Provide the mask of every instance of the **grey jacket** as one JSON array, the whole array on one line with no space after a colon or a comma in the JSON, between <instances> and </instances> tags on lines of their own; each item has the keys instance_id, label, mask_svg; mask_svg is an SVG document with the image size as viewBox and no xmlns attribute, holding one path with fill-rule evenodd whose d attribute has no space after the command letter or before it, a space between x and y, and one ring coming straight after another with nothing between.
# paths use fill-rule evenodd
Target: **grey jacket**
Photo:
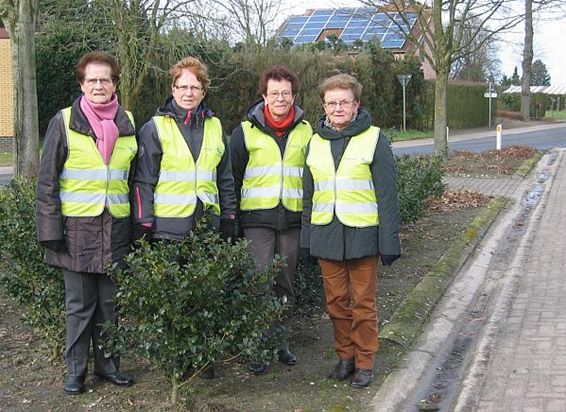
<instances>
[{"instance_id":1,"label":"grey jacket","mask_svg":"<svg viewBox=\"0 0 566 412\"><path fill-rule=\"evenodd\" d=\"M301 236L301 247L310 249L311 255L319 258L342 261L370 256L384 255L399 256L400 252L399 230L400 220L396 182L396 170L393 156L388 139L380 133L371 168L376 195L378 200L379 226L363 228L357 228L345 226L334 216L332 222L327 225L311 225L310 221L312 209L312 198L314 190L313 178L309 167L305 165L303 180L304 200L303 221ZM351 138L359 134L371 126L371 117L365 109L360 108L357 117L345 130L337 131L325 126L325 116L321 116L315 126L315 130L321 137L330 141L334 164L338 167L343 154Z\"/></svg>"},{"instance_id":2,"label":"grey jacket","mask_svg":"<svg viewBox=\"0 0 566 412\"><path fill-rule=\"evenodd\" d=\"M154 121L150 119L139 131L139 148L133 186L134 201L133 205L135 224L150 223L153 229L153 237L176 240L182 240L193 228L196 222L203 212L203 203L198 199L195 213L191 216L183 218L154 217L153 210L154 190L159 180L163 151ZM198 158L202 145L205 119L214 114L202 104L194 110L187 125L183 120L188 112L176 105L172 97L168 97L163 107L159 108L155 116L168 116L174 118L195 160ZM220 219L228 218L236 215L236 199L234 191L234 181L232 176L230 154L226 138L223 133L222 139L226 149L217 168L217 182L221 216L212 216L213 220L212 224L217 230L220 225Z\"/></svg>"},{"instance_id":3,"label":"grey jacket","mask_svg":"<svg viewBox=\"0 0 566 412\"><path fill-rule=\"evenodd\" d=\"M77 272L98 273L105 273L107 268L111 263L120 261L130 250L131 218L113 218L106 209L102 215L94 217L64 217L61 210L59 178L68 155L68 148L62 112L58 112L51 120L45 136L39 171L36 198L37 233L39 241L44 245L60 242L65 244L65 250L56 250L46 249L45 259L48 264ZM72 105L70 124L71 129L95 139L91 126L80 108L79 98ZM119 107L115 120L120 136L135 135L135 130L124 109ZM132 176L133 165L129 175Z\"/></svg>"}]
</instances>

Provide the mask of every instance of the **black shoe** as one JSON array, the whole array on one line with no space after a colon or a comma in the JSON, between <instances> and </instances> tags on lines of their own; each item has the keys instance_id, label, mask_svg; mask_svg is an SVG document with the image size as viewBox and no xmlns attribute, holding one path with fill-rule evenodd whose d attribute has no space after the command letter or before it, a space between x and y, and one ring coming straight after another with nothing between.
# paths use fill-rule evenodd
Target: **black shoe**
<instances>
[{"instance_id":1,"label":"black shoe","mask_svg":"<svg viewBox=\"0 0 566 412\"><path fill-rule=\"evenodd\" d=\"M278 350L277 355L278 353L278 361L284 364L289 366L293 366L297 363L297 359L295 355L288 350L288 348L283 348Z\"/></svg>"},{"instance_id":2,"label":"black shoe","mask_svg":"<svg viewBox=\"0 0 566 412\"><path fill-rule=\"evenodd\" d=\"M64 388L65 393L72 395L76 395L84 392L85 388L84 382L85 378L84 376L67 376Z\"/></svg>"},{"instance_id":3,"label":"black shoe","mask_svg":"<svg viewBox=\"0 0 566 412\"><path fill-rule=\"evenodd\" d=\"M215 378L215 369L213 365L210 365L204 369L199 373L199 377L206 380L213 379Z\"/></svg>"},{"instance_id":4,"label":"black shoe","mask_svg":"<svg viewBox=\"0 0 566 412\"><path fill-rule=\"evenodd\" d=\"M123 386L133 386L134 381L131 377L125 374L124 374L117 371L110 374L101 374L95 372L95 376L99 379L108 381L116 385Z\"/></svg>"},{"instance_id":5,"label":"black shoe","mask_svg":"<svg viewBox=\"0 0 566 412\"><path fill-rule=\"evenodd\" d=\"M355 370L354 359L348 360L340 360L336 366L334 370L328 377L331 379L338 380L342 381L349 377Z\"/></svg>"},{"instance_id":6,"label":"black shoe","mask_svg":"<svg viewBox=\"0 0 566 412\"><path fill-rule=\"evenodd\" d=\"M356 369L354 375L351 380L350 385L355 388L365 388L370 384L373 377L373 373L372 369Z\"/></svg>"},{"instance_id":7,"label":"black shoe","mask_svg":"<svg viewBox=\"0 0 566 412\"><path fill-rule=\"evenodd\" d=\"M255 375L260 375L264 374L267 370L268 368L268 364L264 363L257 363L253 362L248 364L248 370L254 374Z\"/></svg>"}]
</instances>

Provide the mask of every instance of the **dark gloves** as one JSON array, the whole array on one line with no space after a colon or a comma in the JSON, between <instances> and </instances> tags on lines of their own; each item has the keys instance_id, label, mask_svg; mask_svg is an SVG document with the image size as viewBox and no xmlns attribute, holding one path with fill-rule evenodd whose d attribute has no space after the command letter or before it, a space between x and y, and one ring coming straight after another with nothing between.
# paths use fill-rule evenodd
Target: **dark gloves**
<instances>
[{"instance_id":1,"label":"dark gloves","mask_svg":"<svg viewBox=\"0 0 566 412\"><path fill-rule=\"evenodd\" d=\"M310 248L300 248L299 258L299 262L304 266L313 265L317 263L315 256L314 258L310 253Z\"/></svg>"},{"instance_id":2,"label":"dark gloves","mask_svg":"<svg viewBox=\"0 0 566 412\"><path fill-rule=\"evenodd\" d=\"M132 233L132 242L136 242L138 240L144 237L146 241L150 241L152 237L153 230L153 226L147 226L140 223L135 223L133 224Z\"/></svg>"},{"instance_id":3,"label":"dark gloves","mask_svg":"<svg viewBox=\"0 0 566 412\"><path fill-rule=\"evenodd\" d=\"M58 253L65 252L67 251L66 242L62 239L56 239L58 240L41 241L40 244L44 247Z\"/></svg>"},{"instance_id":4,"label":"dark gloves","mask_svg":"<svg viewBox=\"0 0 566 412\"><path fill-rule=\"evenodd\" d=\"M391 266L392 263L400 257L400 255L381 255L381 260L384 266Z\"/></svg>"},{"instance_id":5,"label":"dark gloves","mask_svg":"<svg viewBox=\"0 0 566 412\"><path fill-rule=\"evenodd\" d=\"M237 219L226 219L222 218L220 221L220 229L219 227L221 237L223 240L228 241L234 242L236 239L236 235Z\"/></svg>"}]
</instances>

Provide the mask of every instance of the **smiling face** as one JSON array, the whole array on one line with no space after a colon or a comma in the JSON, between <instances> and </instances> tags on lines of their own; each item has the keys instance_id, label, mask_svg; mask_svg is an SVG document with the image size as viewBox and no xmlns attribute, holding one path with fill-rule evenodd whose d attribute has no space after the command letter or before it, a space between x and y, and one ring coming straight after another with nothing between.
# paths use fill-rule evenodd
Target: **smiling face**
<instances>
[{"instance_id":1,"label":"smiling face","mask_svg":"<svg viewBox=\"0 0 566 412\"><path fill-rule=\"evenodd\" d=\"M111 75L111 68L107 63L91 62L85 68L85 75L83 80L81 83L81 91L83 92L86 99L93 103L102 104L109 102L116 91L116 85Z\"/></svg>"},{"instance_id":2,"label":"smiling face","mask_svg":"<svg viewBox=\"0 0 566 412\"><path fill-rule=\"evenodd\" d=\"M294 102L294 96L292 90L292 85L290 81L286 80L280 80L268 79L266 92L263 96L264 102L274 120L280 121L286 118Z\"/></svg>"},{"instance_id":3,"label":"smiling face","mask_svg":"<svg viewBox=\"0 0 566 412\"><path fill-rule=\"evenodd\" d=\"M360 103L357 99L355 99L353 91L350 89L333 89L325 92L324 97L324 109L332 126L338 130L341 130L347 127L350 123L354 115L358 110Z\"/></svg>"},{"instance_id":4,"label":"smiling face","mask_svg":"<svg viewBox=\"0 0 566 412\"><path fill-rule=\"evenodd\" d=\"M202 85L193 72L187 69L183 69L181 75L176 79L175 83L172 87L172 94L177 105L186 110L194 110L200 104L204 97L204 90Z\"/></svg>"}]
</instances>

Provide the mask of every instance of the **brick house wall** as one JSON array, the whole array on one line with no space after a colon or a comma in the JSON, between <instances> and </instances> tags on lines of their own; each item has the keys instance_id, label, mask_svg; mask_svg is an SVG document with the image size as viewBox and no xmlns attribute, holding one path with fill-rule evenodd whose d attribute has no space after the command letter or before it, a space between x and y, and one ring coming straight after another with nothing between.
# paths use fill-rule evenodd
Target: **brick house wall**
<instances>
[{"instance_id":1,"label":"brick house wall","mask_svg":"<svg viewBox=\"0 0 566 412\"><path fill-rule=\"evenodd\" d=\"M5 28L0 26L0 152L12 152L14 131L14 97L12 71L12 56L9 36Z\"/></svg>"}]
</instances>

